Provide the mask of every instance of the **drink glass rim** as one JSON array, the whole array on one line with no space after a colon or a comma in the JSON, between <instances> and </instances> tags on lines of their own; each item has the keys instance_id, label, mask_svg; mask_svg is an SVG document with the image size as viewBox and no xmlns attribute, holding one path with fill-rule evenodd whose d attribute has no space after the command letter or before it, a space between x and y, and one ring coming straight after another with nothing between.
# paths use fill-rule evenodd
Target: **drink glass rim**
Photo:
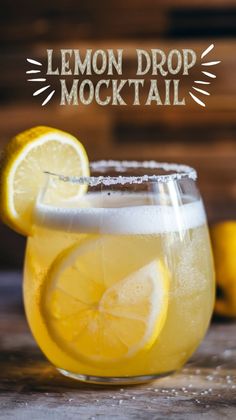
<instances>
[{"instance_id":1,"label":"drink glass rim","mask_svg":"<svg viewBox=\"0 0 236 420\"><path fill-rule=\"evenodd\" d=\"M186 178L195 181L197 178L197 173L195 169L188 165L170 162L160 162L153 160L138 161L132 160L99 160L90 162L89 166L94 171L101 173L101 175L91 176L68 176L48 171L44 171L45 174L55 177L64 182L82 184L82 185L97 186L100 184L107 186L112 185L139 184L150 182L159 182L166 183L172 181L177 181ZM125 171L130 170L140 170L144 171L146 170L154 172L161 169L166 172L170 172L172 173L160 174L155 174L131 175L125 174ZM104 175L109 168L118 173L114 176Z\"/></svg>"}]
</instances>

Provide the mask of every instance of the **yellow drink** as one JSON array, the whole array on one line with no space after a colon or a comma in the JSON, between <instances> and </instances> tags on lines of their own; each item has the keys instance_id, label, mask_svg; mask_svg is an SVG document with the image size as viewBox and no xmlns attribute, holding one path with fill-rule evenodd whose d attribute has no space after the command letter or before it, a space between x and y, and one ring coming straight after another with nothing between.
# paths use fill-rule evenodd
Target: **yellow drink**
<instances>
[{"instance_id":1,"label":"yellow drink","mask_svg":"<svg viewBox=\"0 0 236 420\"><path fill-rule=\"evenodd\" d=\"M90 194L83 205L68 204L66 208L40 204L36 210L36 222L33 235L28 240L25 264L24 287L24 296L27 318L35 339L46 356L56 367L72 376L84 379L88 376L98 378L111 377L115 378L140 376L153 377L179 369L196 349L205 334L212 312L214 296L214 274L207 227L201 200L180 205L177 216L171 205L147 205L151 200L139 194L127 196L115 195L111 205L105 207L97 202L96 194ZM142 282L148 286L144 289Z\"/></svg>"}]
</instances>

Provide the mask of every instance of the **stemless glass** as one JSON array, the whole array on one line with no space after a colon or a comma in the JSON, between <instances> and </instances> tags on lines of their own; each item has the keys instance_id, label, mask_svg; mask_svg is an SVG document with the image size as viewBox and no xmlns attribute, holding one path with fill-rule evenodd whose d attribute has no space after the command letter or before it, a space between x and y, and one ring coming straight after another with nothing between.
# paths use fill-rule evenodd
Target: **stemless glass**
<instances>
[{"instance_id":1,"label":"stemless glass","mask_svg":"<svg viewBox=\"0 0 236 420\"><path fill-rule=\"evenodd\" d=\"M182 367L200 343L207 329L212 314L215 289L213 263L204 207L195 183L197 174L194 169L184 165L161 163L150 161L145 162L125 161L99 161L90 164L91 176L74 178L57 174L45 173L45 185L39 196L35 206L33 235L28 238L24 275L24 298L27 318L34 337L45 355L62 374L79 380L96 383L138 383L171 373Z\"/></svg>"}]
</instances>

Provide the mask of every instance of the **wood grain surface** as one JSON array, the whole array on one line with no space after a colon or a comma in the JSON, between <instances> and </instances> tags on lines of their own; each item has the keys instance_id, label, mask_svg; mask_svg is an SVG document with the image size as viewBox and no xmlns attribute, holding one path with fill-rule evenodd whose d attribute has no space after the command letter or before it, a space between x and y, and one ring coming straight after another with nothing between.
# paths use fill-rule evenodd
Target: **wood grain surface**
<instances>
[{"instance_id":1,"label":"wood grain surface","mask_svg":"<svg viewBox=\"0 0 236 420\"><path fill-rule=\"evenodd\" d=\"M30 419L34 420L51 419L107 420L114 419L128 420L149 419L199 420L203 418L215 420L227 419L232 420L236 419L236 352L235 323L213 323L204 341L196 353L182 370L173 375L144 385L123 387L92 386L67 379L58 373L44 357L33 340L26 323L23 311L21 296L21 273L8 271L0 273L0 418L4 420L11 419L21 420Z\"/></svg>"}]
</instances>

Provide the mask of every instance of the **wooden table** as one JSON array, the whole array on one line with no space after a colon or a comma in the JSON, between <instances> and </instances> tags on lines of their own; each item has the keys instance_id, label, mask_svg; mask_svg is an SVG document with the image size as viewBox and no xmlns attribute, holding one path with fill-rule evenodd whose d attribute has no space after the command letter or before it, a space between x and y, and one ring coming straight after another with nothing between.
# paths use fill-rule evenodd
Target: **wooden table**
<instances>
[{"instance_id":1,"label":"wooden table","mask_svg":"<svg viewBox=\"0 0 236 420\"><path fill-rule=\"evenodd\" d=\"M60 375L47 361L37 347L29 332L24 316L21 298L21 274L17 272L1 272L0 277L0 382L0 418L17 420L68 419L168 419L232 419L236 419L236 348L235 323L213 323L204 342L188 364L179 372L171 376L145 385L128 387L106 387L90 386L70 380Z\"/></svg>"}]
</instances>

